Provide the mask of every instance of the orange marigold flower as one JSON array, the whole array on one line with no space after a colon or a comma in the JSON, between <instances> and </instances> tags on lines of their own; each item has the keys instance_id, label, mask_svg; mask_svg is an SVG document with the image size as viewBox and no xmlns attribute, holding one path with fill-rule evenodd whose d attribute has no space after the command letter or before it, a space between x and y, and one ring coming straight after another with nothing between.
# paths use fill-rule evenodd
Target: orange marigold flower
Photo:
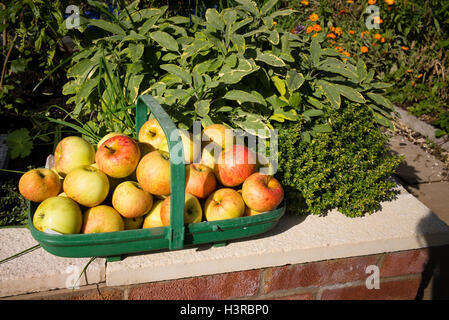
<instances>
[{"instance_id":1,"label":"orange marigold flower","mask_svg":"<svg viewBox=\"0 0 449 320\"><path fill-rule=\"evenodd\" d=\"M354 35L355 33L355 31L353 30L349 30L349 32L348 30L349 34Z\"/></svg>"},{"instance_id":2,"label":"orange marigold flower","mask_svg":"<svg viewBox=\"0 0 449 320\"><path fill-rule=\"evenodd\" d=\"M336 37L337 36L333 33L331 33L327 34L327 37L330 38L335 39Z\"/></svg>"},{"instance_id":3,"label":"orange marigold flower","mask_svg":"<svg viewBox=\"0 0 449 320\"><path fill-rule=\"evenodd\" d=\"M383 36L380 41L382 42L380 43L384 43L385 42L385 38Z\"/></svg>"},{"instance_id":4,"label":"orange marigold flower","mask_svg":"<svg viewBox=\"0 0 449 320\"><path fill-rule=\"evenodd\" d=\"M309 19L312 21L317 21L319 18L318 14L314 13L310 15L309 14Z\"/></svg>"},{"instance_id":5,"label":"orange marigold flower","mask_svg":"<svg viewBox=\"0 0 449 320\"><path fill-rule=\"evenodd\" d=\"M364 53L368 52L368 47L364 46L362 46L360 50L363 54Z\"/></svg>"},{"instance_id":6,"label":"orange marigold flower","mask_svg":"<svg viewBox=\"0 0 449 320\"><path fill-rule=\"evenodd\" d=\"M405 51L409 50L409 48L405 46L401 46L401 49Z\"/></svg>"},{"instance_id":7,"label":"orange marigold flower","mask_svg":"<svg viewBox=\"0 0 449 320\"><path fill-rule=\"evenodd\" d=\"M341 10L340 10L338 14L339 15L343 15L341 14L347 13L347 9L345 8Z\"/></svg>"},{"instance_id":8,"label":"orange marigold flower","mask_svg":"<svg viewBox=\"0 0 449 320\"><path fill-rule=\"evenodd\" d=\"M411 84L414 88L415 85L415 82L413 81L412 80Z\"/></svg>"},{"instance_id":9,"label":"orange marigold flower","mask_svg":"<svg viewBox=\"0 0 449 320\"><path fill-rule=\"evenodd\" d=\"M412 73L413 71L410 69L407 70L408 73Z\"/></svg>"},{"instance_id":10,"label":"orange marigold flower","mask_svg":"<svg viewBox=\"0 0 449 320\"><path fill-rule=\"evenodd\" d=\"M368 4L372 5L376 4L377 0L368 0Z\"/></svg>"},{"instance_id":11,"label":"orange marigold flower","mask_svg":"<svg viewBox=\"0 0 449 320\"><path fill-rule=\"evenodd\" d=\"M334 32L336 28L333 26L331 26L330 29L330 31Z\"/></svg>"},{"instance_id":12,"label":"orange marigold flower","mask_svg":"<svg viewBox=\"0 0 449 320\"><path fill-rule=\"evenodd\" d=\"M309 5L309 1L305 0L302 0L301 3L302 4L306 6Z\"/></svg>"},{"instance_id":13,"label":"orange marigold flower","mask_svg":"<svg viewBox=\"0 0 449 320\"><path fill-rule=\"evenodd\" d=\"M347 3L352 4L353 2L353 0L347 0Z\"/></svg>"},{"instance_id":14,"label":"orange marigold flower","mask_svg":"<svg viewBox=\"0 0 449 320\"><path fill-rule=\"evenodd\" d=\"M319 24L315 24L313 27L313 30L317 32L321 31L322 29L322 28Z\"/></svg>"},{"instance_id":15,"label":"orange marigold flower","mask_svg":"<svg viewBox=\"0 0 449 320\"><path fill-rule=\"evenodd\" d=\"M277 23L278 22L274 21L273 20L272 25L277 25Z\"/></svg>"},{"instance_id":16,"label":"orange marigold flower","mask_svg":"<svg viewBox=\"0 0 449 320\"><path fill-rule=\"evenodd\" d=\"M341 35L343 31L341 27L337 27L335 30L335 33L340 36Z\"/></svg>"},{"instance_id":17,"label":"orange marigold flower","mask_svg":"<svg viewBox=\"0 0 449 320\"><path fill-rule=\"evenodd\" d=\"M384 22L383 21L380 17L381 16L375 16L373 17L374 23L380 24Z\"/></svg>"},{"instance_id":18,"label":"orange marigold flower","mask_svg":"<svg viewBox=\"0 0 449 320\"><path fill-rule=\"evenodd\" d=\"M395 0L384 0L386 4L387 3L389 5L393 5L395 2Z\"/></svg>"},{"instance_id":19,"label":"orange marigold flower","mask_svg":"<svg viewBox=\"0 0 449 320\"><path fill-rule=\"evenodd\" d=\"M419 79L424 75L422 74L420 74L415 78Z\"/></svg>"},{"instance_id":20,"label":"orange marigold flower","mask_svg":"<svg viewBox=\"0 0 449 320\"><path fill-rule=\"evenodd\" d=\"M351 56L349 52L345 51L343 53L345 56L350 57Z\"/></svg>"},{"instance_id":21,"label":"orange marigold flower","mask_svg":"<svg viewBox=\"0 0 449 320\"><path fill-rule=\"evenodd\" d=\"M374 38L378 40L382 38L381 34L377 33L374 35Z\"/></svg>"},{"instance_id":22,"label":"orange marigold flower","mask_svg":"<svg viewBox=\"0 0 449 320\"><path fill-rule=\"evenodd\" d=\"M313 30L313 26L308 26L306 29L306 33L311 33Z\"/></svg>"},{"instance_id":23,"label":"orange marigold flower","mask_svg":"<svg viewBox=\"0 0 449 320\"><path fill-rule=\"evenodd\" d=\"M315 33L311 36L313 37L317 37L318 35L318 33Z\"/></svg>"}]
</instances>

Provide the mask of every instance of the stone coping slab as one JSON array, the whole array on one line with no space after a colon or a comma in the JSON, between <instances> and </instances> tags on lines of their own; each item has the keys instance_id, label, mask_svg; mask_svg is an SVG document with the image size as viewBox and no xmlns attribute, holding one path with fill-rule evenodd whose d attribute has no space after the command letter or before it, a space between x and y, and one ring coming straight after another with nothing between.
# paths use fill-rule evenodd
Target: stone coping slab
<instances>
[{"instance_id":1,"label":"stone coping slab","mask_svg":"<svg viewBox=\"0 0 449 320\"><path fill-rule=\"evenodd\" d=\"M43 248L39 248L13 259L0 264L0 297L3 297L28 293L46 291L54 289L69 288L76 286L80 286L99 283L105 281L105 258L97 258L91 262L81 278L78 277L91 258L68 258L58 257L46 252ZM27 228L4 228L0 230L0 261L38 244L34 239Z\"/></svg>"},{"instance_id":2,"label":"stone coping slab","mask_svg":"<svg viewBox=\"0 0 449 320\"><path fill-rule=\"evenodd\" d=\"M266 233L254 237L233 241L223 247L213 247L209 245L196 246L174 251L155 251L147 253L126 256L122 261L107 262L102 258L95 259L87 269L87 276L80 279L79 285L103 283L107 286L130 285L148 282L159 281L285 265L406 250L449 244L449 226L442 221L423 204L401 186L397 185L398 194L395 200L383 203L380 211L361 218L348 218L335 210L324 216L299 217L284 215L276 227ZM13 260L0 264L0 297L5 297L34 292L70 287L90 258L65 258L53 256L40 248ZM27 228L0 228L0 260L37 244Z\"/></svg>"},{"instance_id":3,"label":"stone coping slab","mask_svg":"<svg viewBox=\"0 0 449 320\"><path fill-rule=\"evenodd\" d=\"M442 221L428 208L398 184L397 188L398 194L395 200L383 203L381 211L359 218L348 218L335 210L324 216L297 217L285 215L275 228L266 233L250 238L234 241L225 246L215 247L204 245L173 251L156 252L147 254L131 255L120 261L108 263L106 271L106 285L111 286L126 285L245 270L301 263L398 251L449 244L449 226Z\"/></svg>"}]
</instances>

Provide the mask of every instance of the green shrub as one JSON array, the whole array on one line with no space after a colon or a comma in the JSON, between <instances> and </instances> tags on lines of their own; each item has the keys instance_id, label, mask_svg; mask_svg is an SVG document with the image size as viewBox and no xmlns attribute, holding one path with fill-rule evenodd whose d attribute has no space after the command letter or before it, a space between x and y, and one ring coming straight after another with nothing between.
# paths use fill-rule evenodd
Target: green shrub
<instances>
[{"instance_id":1,"label":"green shrub","mask_svg":"<svg viewBox=\"0 0 449 320\"><path fill-rule=\"evenodd\" d=\"M23 225L27 223L27 203L25 199L19 193L17 189L17 181L11 180L4 182L3 180L0 186L0 226L6 226Z\"/></svg>"},{"instance_id":2,"label":"green shrub","mask_svg":"<svg viewBox=\"0 0 449 320\"><path fill-rule=\"evenodd\" d=\"M293 125L279 131L279 170L277 174L281 182L285 187L288 212L295 214L324 214L329 210L336 208L342 213L349 217L363 216L367 213L371 213L380 208L380 202L391 199L394 194L392 188L396 185L390 178L395 171L400 161L399 157L389 155L385 146L387 139L381 132L373 120L371 111L356 104L351 104L341 110L329 109L329 115L333 133L320 133L309 144L301 139L302 126ZM298 204L298 197L303 198L302 202Z\"/></svg>"}]
</instances>

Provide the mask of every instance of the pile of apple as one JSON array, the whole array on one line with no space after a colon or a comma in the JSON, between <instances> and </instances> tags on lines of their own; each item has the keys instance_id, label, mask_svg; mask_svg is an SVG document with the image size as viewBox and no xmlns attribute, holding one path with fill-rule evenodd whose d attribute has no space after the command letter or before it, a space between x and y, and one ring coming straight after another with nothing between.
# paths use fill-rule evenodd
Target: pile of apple
<instances>
[{"instance_id":1,"label":"pile of apple","mask_svg":"<svg viewBox=\"0 0 449 320\"><path fill-rule=\"evenodd\" d=\"M80 137L72 135L61 140L55 149L54 155L55 163L51 169L42 168L30 170L23 175L19 182L19 191L28 200L39 203L33 218L33 224L36 229L45 232L66 234L110 232L133 229L166 226L170 225L170 158L166 136L156 119L150 119L140 129L137 140L120 133L110 133L103 137L96 147ZM207 142L199 147L193 141L193 135L186 131L180 131L185 160L185 195L184 224L236 218L244 216L260 214L274 209L282 202L284 194L281 184L272 176L259 173L255 153L243 145L235 144L231 131L219 123L204 128L202 135L207 137ZM216 157L205 149L210 142L219 145L220 154ZM193 163L200 151L200 163Z\"/></svg>"}]
</instances>

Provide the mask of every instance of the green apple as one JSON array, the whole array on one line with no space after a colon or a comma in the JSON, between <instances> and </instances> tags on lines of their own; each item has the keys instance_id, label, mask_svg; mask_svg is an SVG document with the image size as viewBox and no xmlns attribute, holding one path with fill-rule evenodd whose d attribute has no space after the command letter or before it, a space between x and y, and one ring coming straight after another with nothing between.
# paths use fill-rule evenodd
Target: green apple
<instances>
[{"instance_id":1,"label":"green apple","mask_svg":"<svg viewBox=\"0 0 449 320\"><path fill-rule=\"evenodd\" d=\"M69 198L61 196L49 197L41 203L40 203L35 212L33 218L33 224L36 229L43 232L48 229L65 234L76 234L80 232L82 224L82 213L80 207L76 202Z\"/></svg>"}]
</instances>

